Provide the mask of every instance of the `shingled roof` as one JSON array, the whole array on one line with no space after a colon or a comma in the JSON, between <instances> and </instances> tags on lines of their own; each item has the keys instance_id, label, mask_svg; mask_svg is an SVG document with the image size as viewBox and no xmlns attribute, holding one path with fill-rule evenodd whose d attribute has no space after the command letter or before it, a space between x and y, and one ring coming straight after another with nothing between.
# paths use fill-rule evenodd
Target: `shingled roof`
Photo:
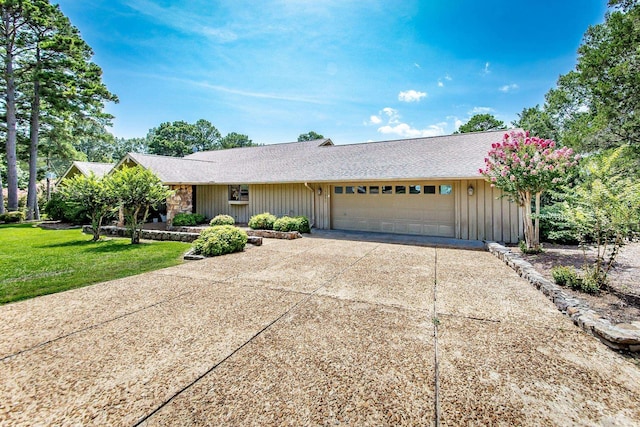
<instances>
[{"instance_id":1,"label":"shingled roof","mask_svg":"<svg viewBox=\"0 0 640 427\"><path fill-rule=\"evenodd\" d=\"M296 143L277 144L255 147L248 147L195 153L184 158L178 158L130 153L123 161L128 158L157 174L162 181L168 184L295 183L312 182L328 182L430 179L458 179L479 178L478 169L484 165L484 160L493 143L501 140L504 130L423 138L341 145L335 145L328 139Z\"/></svg>"}]
</instances>

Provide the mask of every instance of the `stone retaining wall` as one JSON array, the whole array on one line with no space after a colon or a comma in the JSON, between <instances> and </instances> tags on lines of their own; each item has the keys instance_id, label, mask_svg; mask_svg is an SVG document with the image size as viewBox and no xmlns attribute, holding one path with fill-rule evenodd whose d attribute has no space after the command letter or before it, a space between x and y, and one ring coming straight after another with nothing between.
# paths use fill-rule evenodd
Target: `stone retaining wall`
<instances>
[{"instance_id":1,"label":"stone retaining wall","mask_svg":"<svg viewBox=\"0 0 640 427\"><path fill-rule=\"evenodd\" d=\"M270 238L282 239L291 240L303 237L298 231L286 232L277 231L269 230L262 230L244 229L249 237L253 236L257 237ZM205 227L171 227L171 231L188 232L195 232L200 233Z\"/></svg>"},{"instance_id":2,"label":"stone retaining wall","mask_svg":"<svg viewBox=\"0 0 640 427\"><path fill-rule=\"evenodd\" d=\"M180 232L156 230L144 230L143 228L140 239L164 241L175 241L191 243L199 237L199 232ZM101 235L117 237L123 237L130 238L131 235L128 229L124 227L108 226L103 226L100 233ZM92 234L91 228L88 224L83 227L83 233Z\"/></svg>"},{"instance_id":3,"label":"stone retaining wall","mask_svg":"<svg viewBox=\"0 0 640 427\"><path fill-rule=\"evenodd\" d=\"M619 324L615 325L603 318L590 308L587 303L569 295L558 285L544 278L531 264L509 249L495 242L487 242L486 246L490 253L502 260L522 277L526 279L552 301L560 311L571 317L574 323L599 339L605 344L613 349L634 352L640 352L640 330L636 329L634 325Z\"/></svg>"}]
</instances>

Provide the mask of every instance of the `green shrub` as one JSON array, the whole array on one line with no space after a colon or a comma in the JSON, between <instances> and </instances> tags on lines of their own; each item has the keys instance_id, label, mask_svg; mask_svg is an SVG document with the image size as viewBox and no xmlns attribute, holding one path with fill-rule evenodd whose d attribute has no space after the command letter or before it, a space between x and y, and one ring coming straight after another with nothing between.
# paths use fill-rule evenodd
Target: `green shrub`
<instances>
[{"instance_id":1,"label":"green shrub","mask_svg":"<svg viewBox=\"0 0 640 427\"><path fill-rule=\"evenodd\" d=\"M298 231L301 233L310 233L311 231L309 219L305 216L299 216L295 218L299 221L299 226Z\"/></svg>"},{"instance_id":2,"label":"green shrub","mask_svg":"<svg viewBox=\"0 0 640 427\"><path fill-rule=\"evenodd\" d=\"M569 284L574 282L578 279L576 271L572 267L560 266L556 266L552 268L551 273L555 283L561 286L569 286Z\"/></svg>"},{"instance_id":3,"label":"green shrub","mask_svg":"<svg viewBox=\"0 0 640 427\"><path fill-rule=\"evenodd\" d=\"M0 221L2 221L8 223L17 223L21 222L25 220L25 213L22 211L11 211L0 215Z\"/></svg>"},{"instance_id":4,"label":"green shrub","mask_svg":"<svg viewBox=\"0 0 640 427\"><path fill-rule=\"evenodd\" d=\"M255 215L251 217L248 223L248 226L253 229L257 229L272 230L274 226L276 220L276 216L269 213L268 211L264 213Z\"/></svg>"},{"instance_id":5,"label":"green shrub","mask_svg":"<svg viewBox=\"0 0 640 427\"><path fill-rule=\"evenodd\" d=\"M236 227L228 225L223 225L206 228L202 232L199 238L194 241L194 253L207 256L215 256L242 251L247 243L248 238L246 232Z\"/></svg>"},{"instance_id":6,"label":"green shrub","mask_svg":"<svg viewBox=\"0 0 640 427\"><path fill-rule=\"evenodd\" d=\"M174 217L172 224L174 226L195 226L206 222L206 217L203 215L195 213L177 213Z\"/></svg>"},{"instance_id":7,"label":"green shrub","mask_svg":"<svg viewBox=\"0 0 640 427\"><path fill-rule=\"evenodd\" d=\"M543 247L542 249L542 244L540 244L539 248L535 249L536 248L527 248L526 241L522 240L520 241L519 242L519 247L520 251L524 254L532 254L530 255L538 254L544 252Z\"/></svg>"},{"instance_id":8,"label":"green shrub","mask_svg":"<svg viewBox=\"0 0 640 427\"><path fill-rule=\"evenodd\" d=\"M51 194L50 200L44 205L43 210L47 215L48 219L71 223L74 224L85 224L89 222L89 211L83 206L67 202L61 193L56 192Z\"/></svg>"},{"instance_id":9,"label":"green shrub","mask_svg":"<svg viewBox=\"0 0 640 427\"><path fill-rule=\"evenodd\" d=\"M234 226L235 222L234 218L229 215L225 215L221 214L216 216L211 220L210 225L211 226L225 225L229 225Z\"/></svg>"}]
</instances>

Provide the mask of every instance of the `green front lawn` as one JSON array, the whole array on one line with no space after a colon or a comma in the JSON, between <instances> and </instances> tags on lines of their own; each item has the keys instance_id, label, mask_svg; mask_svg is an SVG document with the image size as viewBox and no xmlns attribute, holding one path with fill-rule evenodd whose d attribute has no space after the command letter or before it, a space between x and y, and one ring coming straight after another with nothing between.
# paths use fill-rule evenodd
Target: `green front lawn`
<instances>
[{"instance_id":1,"label":"green front lawn","mask_svg":"<svg viewBox=\"0 0 640 427\"><path fill-rule=\"evenodd\" d=\"M65 230L44 230L30 224L0 225L0 304L16 301L75 288L180 264L184 253L190 248L190 244L175 242L145 242L138 245L130 245L130 239L119 239L111 238L96 242L91 242L91 236L82 233L79 229Z\"/></svg>"}]
</instances>

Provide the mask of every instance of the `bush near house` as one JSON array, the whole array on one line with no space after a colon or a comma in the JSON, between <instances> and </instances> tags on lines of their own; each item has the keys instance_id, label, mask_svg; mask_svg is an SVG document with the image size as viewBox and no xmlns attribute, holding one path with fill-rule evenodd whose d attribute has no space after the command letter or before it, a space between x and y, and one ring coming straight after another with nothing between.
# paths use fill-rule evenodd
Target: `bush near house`
<instances>
[{"instance_id":1,"label":"bush near house","mask_svg":"<svg viewBox=\"0 0 640 427\"><path fill-rule=\"evenodd\" d=\"M194 253L206 256L215 256L242 251L247 243L248 237L246 232L236 227L229 225L221 225L208 228L202 231L199 238L194 241Z\"/></svg>"},{"instance_id":2,"label":"bush near house","mask_svg":"<svg viewBox=\"0 0 640 427\"><path fill-rule=\"evenodd\" d=\"M71 204L67 202L65 198L61 193L56 192L51 194L50 200L44 204L43 210L49 220L55 220L78 225L87 223L88 219L87 215L88 211L86 207Z\"/></svg>"},{"instance_id":3,"label":"bush near house","mask_svg":"<svg viewBox=\"0 0 640 427\"><path fill-rule=\"evenodd\" d=\"M310 224L308 218L304 216L293 217L283 216L275 221L273 227L274 231L281 231L285 232L292 231L297 231L301 233L310 233Z\"/></svg>"},{"instance_id":4,"label":"bush near house","mask_svg":"<svg viewBox=\"0 0 640 427\"><path fill-rule=\"evenodd\" d=\"M172 222L172 226L195 226L206 222L206 217L203 215L195 213L179 213L175 215L175 216Z\"/></svg>"},{"instance_id":5,"label":"bush near house","mask_svg":"<svg viewBox=\"0 0 640 427\"><path fill-rule=\"evenodd\" d=\"M11 223L17 223L21 222L25 220L25 213L22 211L12 211L4 214L0 214L0 222Z\"/></svg>"},{"instance_id":6,"label":"bush near house","mask_svg":"<svg viewBox=\"0 0 640 427\"><path fill-rule=\"evenodd\" d=\"M231 225L231 226L235 225L235 221L234 218L229 215L227 215L221 214L216 216L211 220L210 225L210 226Z\"/></svg>"},{"instance_id":7,"label":"bush near house","mask_svg":"<svg viewBox=\"0 0 640 427\"><path fill-rule=\"evenodd\" d=\"M276 220L276 216L269 213L268 211L264 213L255 215L251 217L248 223L248 226L253 229L272 230L274 226Z\"/></svg>"}]
</instances>

